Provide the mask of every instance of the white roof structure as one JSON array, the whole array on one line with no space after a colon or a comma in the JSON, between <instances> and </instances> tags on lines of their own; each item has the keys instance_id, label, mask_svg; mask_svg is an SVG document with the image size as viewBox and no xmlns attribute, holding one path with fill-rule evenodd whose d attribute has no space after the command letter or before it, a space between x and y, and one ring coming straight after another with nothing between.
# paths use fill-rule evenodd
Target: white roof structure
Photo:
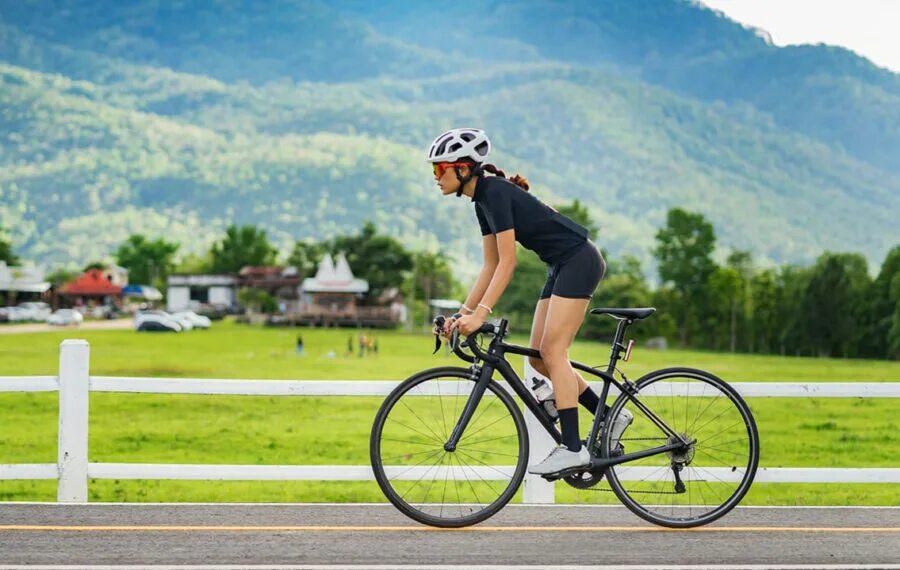
<instances>
[{"instance_id":1,"label":"white roof structure","mask_svg":"<svg viewBox=\"0 0 900 570\"><path fill-rule=\"evenodd\" d=\"M366 293L369 289L368 281L354 277L344 254L339 253L336 266L330 254L326 254L319 266L315 277L304 279L301 288L301 293Z\"/></svg>"},{"instance_id":2,"label":"white roof structure","mask_svg":"<svg viewBox=\"0 0 900 570\"><path fill-rule=\"evenodd\" d=\"M8 267L5 261L0 260L0 290L7 291L29 292L42 293L49 290L51 283L44 281L44 273L43 269L34 266L20 267Z\"/></svg>"}]
</instances>

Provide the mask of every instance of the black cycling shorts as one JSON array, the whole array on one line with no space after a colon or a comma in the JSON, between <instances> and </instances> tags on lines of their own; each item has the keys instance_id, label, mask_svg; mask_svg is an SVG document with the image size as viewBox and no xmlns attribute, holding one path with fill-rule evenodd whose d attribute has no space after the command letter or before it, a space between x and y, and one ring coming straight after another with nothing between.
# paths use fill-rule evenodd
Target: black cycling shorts
<instances>
[{"instance_id":1,"label":"black cycling shorts","mask_svg":"<svg viewBox=\"0 0 900 570\"><path fill-rule=\"evenodd\" d=\"M548 266L548 277L539 299L546 299L554 295L567 298L574 298L591 299L599 283L606 271L606 264L596 246L589 239L572 257L561 263Z\"/></svg>"}]
</instances>

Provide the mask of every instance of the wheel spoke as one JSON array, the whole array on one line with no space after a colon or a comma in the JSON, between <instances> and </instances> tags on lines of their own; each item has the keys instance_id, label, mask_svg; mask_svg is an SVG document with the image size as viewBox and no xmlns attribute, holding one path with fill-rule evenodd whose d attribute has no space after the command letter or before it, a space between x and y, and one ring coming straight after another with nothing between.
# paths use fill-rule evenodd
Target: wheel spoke
<instances>
[{"instance_id":1,"label":"wheel spoke","mask_svg":"<svg viewBox=\"0 0 900 570\"><path fill-rule=\"evenodd\" d=\"M462 526L482 521L495 513L510 500L521 482L527 457L525 442L527 435L520 411L512 397L492 381L478 407L463 437L453 451L444 450L445 441L456 424L476 382L461 368L458 375L441 370L430 376L409 380L390 395L376 417L375 429L379 452L372 455L378 482L387 497L407 515L420 522L441 526Z\"/></svg>"}]
</instances>

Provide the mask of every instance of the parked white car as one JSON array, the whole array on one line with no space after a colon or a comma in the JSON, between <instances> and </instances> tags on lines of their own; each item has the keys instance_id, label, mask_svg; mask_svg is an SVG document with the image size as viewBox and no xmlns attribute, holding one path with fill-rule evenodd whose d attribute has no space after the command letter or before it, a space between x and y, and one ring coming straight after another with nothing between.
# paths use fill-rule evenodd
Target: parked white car
<instances>
[{"instance_id":1,"label":"parked white car","mask_svg":"<svg viewBox=\"0 0 900 570\"><path fill-rule=\"evenodd\" d=\"M52 313L50 306L46 303L42 302L25 302L17 305L17 308L24 317L20 320L37 321L46 322Z\"/></svg>"},{"instance_id":2,"label":"parked white car","mask_svg":"<svg viewBox=\"0 0 900 570\"><path fill-rule=\"evenodd\" d=\"M207 317L188 310L189 311L182 311L174 313L173 316L180 321L185 320L189 322L195 329L208 329L211 325L211 320Z\"/></svg>"},{"instance_id":3,"label":"parked white car","mask_svg":"<svg viewBox=\"0 0 900 570\"><path fill-rule=\"evenodd\" d=\"M142 311L135 314L134 319L135 331L159 332L180 332L184 330L181 324L169 314L162 311Z\"/></svg>"},{"instance_id":4,"label":"parked white car","mask_svg":"<svg viewBox=\"0 0 900 570\"><path fill-rule=\"evenodd\" d=\"M51 325L58 325L63 326L80 324L83 320L83 316L79 312L72 309L60 309L56 311L48 318L47 323Z\"/></svg>"}]
</instances>

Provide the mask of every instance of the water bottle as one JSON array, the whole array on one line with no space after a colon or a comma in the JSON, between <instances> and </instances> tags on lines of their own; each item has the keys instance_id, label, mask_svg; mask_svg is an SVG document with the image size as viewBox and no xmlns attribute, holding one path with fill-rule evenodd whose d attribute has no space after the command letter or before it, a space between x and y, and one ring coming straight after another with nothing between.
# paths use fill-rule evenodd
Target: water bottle
<instances>
[{"instance_id":1,"label":"water bottle","mask_svg":"<svg viewBox=\"0 0 900 570\"><path fill-rule=\"evenodd\" d=\"M551 384L546 380L541 378L533 377L531 389L538 402L541 403L554 422L558 420L558 412L555 403L555 396Z\"/></svg>"}]
</instances>

